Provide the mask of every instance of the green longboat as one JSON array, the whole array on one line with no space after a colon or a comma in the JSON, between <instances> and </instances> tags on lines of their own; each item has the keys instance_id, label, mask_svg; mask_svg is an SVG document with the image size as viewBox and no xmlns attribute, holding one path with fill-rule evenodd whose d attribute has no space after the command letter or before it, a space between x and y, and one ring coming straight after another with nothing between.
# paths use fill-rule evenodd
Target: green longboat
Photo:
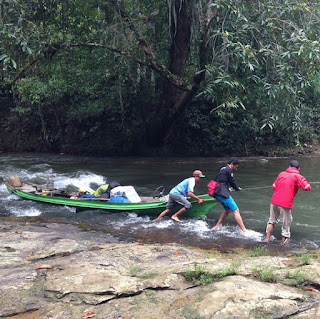
<instances>
[{"instance_id":1,"label":"green longboat","mask_svg":"<svg viewBox=\"0 0 320 319\"><path fill-rule=\"evenodd\" d=\"M58 190L42 190L44 186L22 181L21 184L17 186L11 184L9 179L4 181L9 192L18 196L24 199L53 204L69 206L84 209L101 209L106 210L109 212L132 212L141 215L152 215L156 216L162 212L165 209L167 200L165 196L160 198L146 197L141 197L142 202L136 203L113 203L109 202L105 199L97 198L87 198L83 199L77 198L70 198L70 195ZM196 200L189 198L189 199L193 206L181 217L198 218L206 215L217 205L217 200L209 195L201 195L197 197L204 199L202 204L198 204ZM172 213L173 213L179 209L178 205L175 211L174 209Z\"/></svg>"}]
</instances>

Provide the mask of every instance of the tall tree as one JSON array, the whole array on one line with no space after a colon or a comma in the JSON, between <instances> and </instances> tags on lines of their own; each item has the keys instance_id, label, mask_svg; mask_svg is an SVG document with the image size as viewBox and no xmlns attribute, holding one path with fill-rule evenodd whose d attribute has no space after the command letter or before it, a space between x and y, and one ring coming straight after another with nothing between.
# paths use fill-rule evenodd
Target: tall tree
<instances>
[{"instance_id":1,"label":"tall tree","mask_svg":"<svg viewBox=\"0 0 320 319\"><path fill-rule=\"evenodd\" d=\"M258 1L222 0L170 0L165 1L119 0L32 0L27 2L20 0L6 0L1 3L1 23L3 30L1 35L0 60L4 63L6 75L10 67L18 70L13 80L23 76L25 70L39 61L47 60L57 55L68 55L76 47L88 48L88 52L101 49L113 54L114 60L121 59L124 66L121 72L114 71L120 79L132 76L128 70L136 63L136 68L149 68L153 74L138 71L139 76L152 79L148 84L154 94L155 102L150 112L145 112L147 128L141 135L149 137L149 144L158 145L168 141L177 124L188 108L196 106L195 99L207 100L215 111L223 112L229 108L240 107L249 109L260 108L266 115L262 127L275 127L277 118L287 115L299 119L298 115L304 102L304 87L309 85L309 80L318 69L319 55L319 4L303 0L262 0ZM298 132L299 124L298 119L293 130ZM120 92L121 102L125 97Z\"/></svg>"}]
</instances>

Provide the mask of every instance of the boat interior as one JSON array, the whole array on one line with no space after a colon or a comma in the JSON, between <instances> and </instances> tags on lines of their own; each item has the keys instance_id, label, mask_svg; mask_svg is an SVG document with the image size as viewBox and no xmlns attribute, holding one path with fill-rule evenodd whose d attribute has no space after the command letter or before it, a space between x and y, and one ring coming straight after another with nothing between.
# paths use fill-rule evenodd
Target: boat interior
<instances>
[{"instance_id":1,"label":"boat interior","mask_svg":"<svg viewBox=\"0 0 320 319\"><path fill-rule=\"evenodd\" d=\"M82 194L79 192L68 192L64 189L59 189L53 188L48 187L48 185L42 185L29 182L23 181L18 177L15 176L8 178L8 183L15 189L19 190L23 192L28 193L45 196L58 197L74 199L101 201L105 201L108 199L104 197L84 198L79 198ZM160 201L167 201L169 196L170 195L164 195L163 192L158 192L153 194L153 196L145 197L140 197L142 203Z\"/></svg>"}]
</instances>

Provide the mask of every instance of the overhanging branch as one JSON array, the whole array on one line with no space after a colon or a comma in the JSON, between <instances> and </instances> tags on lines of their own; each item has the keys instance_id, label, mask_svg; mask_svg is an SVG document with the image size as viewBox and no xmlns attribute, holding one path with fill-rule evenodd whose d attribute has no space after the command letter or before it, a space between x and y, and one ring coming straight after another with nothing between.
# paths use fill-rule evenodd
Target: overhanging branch
<instances>
[{"instance_id":1,"label":"overhanging branch","mask_svg":"<svg viewBox=\"0 0 320 319\"><path fill-rule=\"evenodd\" d=\"M190 91L191 87L185 84L167 69L164 65L159 62L153 54L149 53L149 62L138 59L127 52L121 50L114 47L97 43L87 42L88 43L69 44L65 47L88 47L103 48L109 51L117 53L139 64L147 67L153 70L162 77L182 91Z\"/></svg>"}]
</instances>

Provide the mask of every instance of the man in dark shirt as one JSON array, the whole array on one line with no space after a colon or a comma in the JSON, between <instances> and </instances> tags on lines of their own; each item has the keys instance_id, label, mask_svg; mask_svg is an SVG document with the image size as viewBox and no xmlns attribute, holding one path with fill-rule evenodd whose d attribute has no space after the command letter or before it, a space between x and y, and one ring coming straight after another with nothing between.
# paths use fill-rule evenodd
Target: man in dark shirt
<instances>
[{"instance_id":1,"label":"man in dark shirt","mask_svg":"<svg viewBox=\"0 0 320 319\"><path fill-rule=\"evenodd\" d=\"M230 194L229 186L231 186L236 191L241 191L242 189L237 185L233 176L233 172L237 170L239 165L238 159L233 157L229 159L227 165L220 170L215 180L219 185L214 192L214 197L221 203L225 210L221 215L217 223L212 229L219 229L223 222L231 211L233 212L236 221L243 232L246 232L246 229L242 220L239 209L237 205L234 200Z\"/></svg>"}]
</instances>

